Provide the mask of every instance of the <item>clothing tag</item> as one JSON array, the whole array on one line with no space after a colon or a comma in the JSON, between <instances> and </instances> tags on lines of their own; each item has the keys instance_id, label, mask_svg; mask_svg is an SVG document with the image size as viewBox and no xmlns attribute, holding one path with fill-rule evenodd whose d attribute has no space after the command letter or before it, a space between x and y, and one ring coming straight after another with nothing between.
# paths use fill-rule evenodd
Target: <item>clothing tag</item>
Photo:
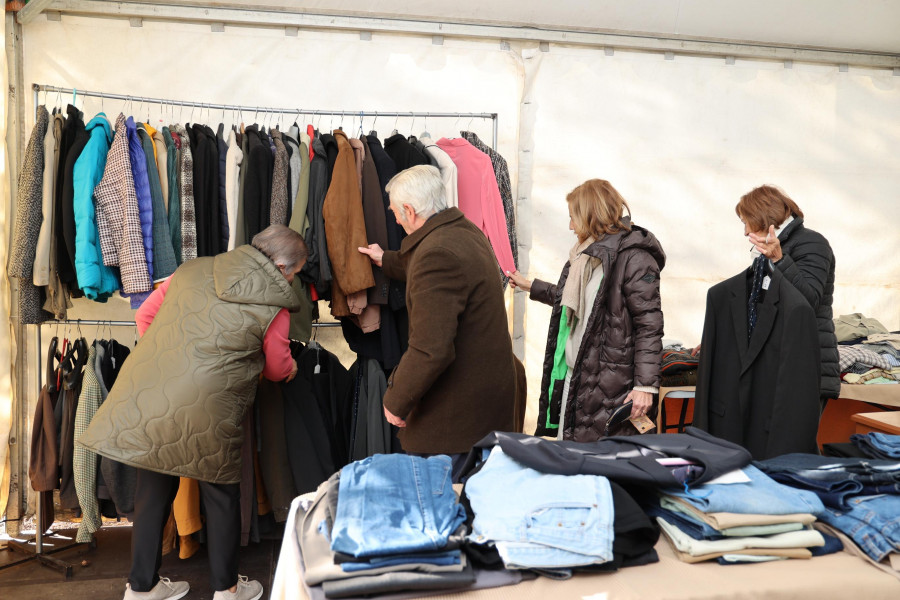
<instances>
[{"instance_id":1,"label":"clothing tag","mask_svg":"<svg viewBox=\"0 0 900 600\"><path fill-rule=\"evenodd\" d=\"M764 276L762 283L762 289L764 290L768 290L771 282L771 278L768 276Z\"/></svg>"},{"instance_id":2,"label":"clothing tag","mask_svg":"<svg viewBox=\"0 0 900 600\"><path fill-rule=\"evenodd\" d=\"M723 484L746 483L751 481L749 477L741 469L737 469L705 483L704 485Z\"/></svg>"},{"instance_id":3,"label":"clothing tag","mask_svg":"<svg viewBox=\"0 0 900 600\"><path fill-rule=\"evenodd\" d=\"M111 360L113 369L115 370L116 366L116 361L115 356L111 356Z\"/></svg>"},{"instance_id":4,"label":"clothing tag","mask_svg":"<svg viewBox=\"0 0 900 600\"><path fill-rule=\"evenodd\" d=\"M697 463L693 461L678 457L666 457L662 458L657 458L656 461L660 464L664 466L685 466L696 465Z\"/></svg>"},{"instance_id":5,"label":"clothing tag","mask_svg":"<svg viewBox=\"0 0 900 600\"><path fill-rule=\"evenodd\" d=\"M321 370L321 368L319 364L316 364L314 368L314 374L320 374Z\"/></svg>"},{"instance_id":6,"label":"clothing tag","mask_svg":"<svg viewBox=\"0 0 900 600\"><path fill-rule=\"evenodd\" d=\"M629 420L640 433L644 433L652 429L656 426L654 422L644 414L639 417L635 418L630 418Z\"/></svg>"}]
</instances>

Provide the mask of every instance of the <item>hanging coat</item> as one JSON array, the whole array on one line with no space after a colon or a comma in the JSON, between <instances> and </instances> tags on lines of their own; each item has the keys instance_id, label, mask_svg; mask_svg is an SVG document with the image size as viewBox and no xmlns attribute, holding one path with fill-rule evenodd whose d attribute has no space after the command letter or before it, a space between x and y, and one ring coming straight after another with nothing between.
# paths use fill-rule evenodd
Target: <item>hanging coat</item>
<instances>
[{"instance_id":1,"label":"hanging coat","mask_svg":"<svg viewBox=\"0 0 900 600\"><path fill-rule=\"evenodd\" d=\"M49 114L44 106L39 106L37 119L26 149L21 171L18 179L15 220L8 264L8 277L17 278L19 283L18 308L19 322L26 324L39 324L52 316L42 309L43 302L42 291L33 283L33 270L36 245L40 230L42 217L42 187L44 167L44 142L49 120Z\"/></svg>"},{"instance_id":2,"label":"hanging coat","mask_svg":"<svg viewBox=\"0 0 900 600\"><path fill-rule=\"evenodd\" d=\"M56 213L58 217L54 225L57 238L57 261L60 279L69 289L73 296L78 297L82 295L77 279L75 263L76 255L76 220L74 210L74 183L73 176L74 166L88 142L89 136L79 110L70 104L67 109L68 117L64 125L61 141L56 184Z\"/></svg>"},{"instance_id":3,"label":"hanging coat","mask_svg":"<svg viewBox=\"0 0 900 600\"><path fill-rule=\"evenodd\" d=\"M103 113L99 113L88 124L86 129L90 138L73 167L73 209L76 225L75 248L75 266L79 284L86 297L93 300L104 302L120 287L118 274L103 262L98 220L101 211L97 210L97 201L95 195L95 189L104 176L110 147L113 137L109 122Z\"/></svg>"},{"instance_id":4,"label":"hanging coat","mask_svg":"<svg viewBox=\"0 0 900 600\"><path fill-rule=\"evenodd\" d=\"M153 158L153 140L149 132L143 127L139 127L138 131L145 155L147 175L149 183L152 206L153 262L153 277L156 282L168 277L172 274L177 266L172 245L164 197L160 181L161 174L157 171L157 163Z\"/></svg>"},{"instance_id":5,"label":"hanging coat","mask_svg":"<svg viewBox=\"0 0 900 600\"><path fill-rule=\"evenodd\" d=\"M332 178L323 206L328 252L334 276L335 284L332 289L332 315L336 317L348 317L351 313L347 301L347 297L372 287L374 283L371 261L357 249L368 245L361 197L353 151L345 132L335 129L334 136L339 148Z\"/></svg>"},{"instance_id":6,"label":"hanging coat","mask_svg":"<svg viewBox=\"0 0 900 600\"><path fill-rule=\"evenodd\" d=\"M182 263L198 257L195 207L193 177L194 167L189 134L183 126L177 124L176 131L180 141L181 163L179 170L181 174L180 184Z\"/></svg>"},{"instance_id":7,"label":"hanging coat","mask_svg":"<svg viewBox=\"0 0 900 600\"><path fill-rule=\"evenodd\" d=\"M770 274L769 286L759 304L756 325L748 342L748 308L749 283L746 270L712 288L708 291L693 422L694 426L748 449L756 461L794 452L817 454L816 438L820 411L819 394L819 343L814 311L802 296L776 268Z\"/></svg>"},{"instance_id":8,"label":"hanging coat","mask_svg":"<svg viewBox=\"0 0 900 600\"><path fill-rule=\"evenodd\" d=\"M181 238L181 214L180 191L180 148L176 145L175 138L172 132L168 127L164 127L162 132L167 148L167 171L168 177L167 216L170 238L177 267L182 263Z\"/></svg>"},{"instance_id":9,"label":"hanging coat","mask_svg":"<svg viewBox=\"0 0 900 600\"><path fill-rule=\"evenodd\" d=\"M97 202L97 216L103 265L120 267L123 292L130 294L144 292L152 288L144 244L144 236L135 185L125 116L121 112L116 121L115 137L110 148L103 176L94 191Z\"/></svg>"}]
</instances>

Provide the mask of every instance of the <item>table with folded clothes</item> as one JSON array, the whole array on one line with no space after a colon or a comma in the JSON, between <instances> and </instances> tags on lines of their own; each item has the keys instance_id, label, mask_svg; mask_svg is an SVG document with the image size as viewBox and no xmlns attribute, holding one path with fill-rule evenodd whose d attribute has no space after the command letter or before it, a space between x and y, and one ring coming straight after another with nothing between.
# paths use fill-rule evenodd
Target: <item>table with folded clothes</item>
<instances>
[{"instance_id":1,"label":"table with folded clothes","mask_svg":"<svg viewBox=\"0 0 900 600\"><path fill-rule=\"evenodd\" d=\"M839 365L842 381L848 384L900 384L900 332L891 332L876 319L866 317L859 313L840 316L834 319L836 339L838 343Z\"/></svg>"},{"instance_id":2,"label":"table with folded clothes","mask_svg":"<svg viewBox=\"0 0 900 600\"><path fill-rule=\"evenodd\" d=\"M450 482L450 458L379 454L346 466L311 494L293 500L270 598L438 597L483 598L579 597L605 593L610 598L712 598L735 594L750 598L847 598L851 593L870 598L897 598L900 576L890 568L888 545L898 546L890 521L873 521L873 515L900 514L890 500L895 462L865 470L858 460L844 469L813 461L813 455L791 455L753 464L747 450L690 427L685 433L614 437L591 443L560 442L519 434L495 432L482 439L468 456L461 495ZM871 532L860 533L856 522L865 518L885 539L875 544L879 551L852 543L870 539ZM900 443L876 438L873 444L900 454ZM879 564L877 570L852 553L860 554Z\"/></svg>"}]
</instances>

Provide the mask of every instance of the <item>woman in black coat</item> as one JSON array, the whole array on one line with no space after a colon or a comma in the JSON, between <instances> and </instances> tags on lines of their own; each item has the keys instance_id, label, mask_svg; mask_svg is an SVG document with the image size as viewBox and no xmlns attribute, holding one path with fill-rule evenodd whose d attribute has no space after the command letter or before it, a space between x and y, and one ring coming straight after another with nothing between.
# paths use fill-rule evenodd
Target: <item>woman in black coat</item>
<instances>
[{"instance_id":1,"label":"woman in black coat","mask_svg":"<svg viewBox=\"0 0 900 600\"><path fill-rule=\"evenodd\" d=\"M762 185L743 195L734 210L744 225L744 234L754 246L752 250L765 256L804 297L814 310L816 317L821 358L820 396L823 401L840 395L839 358L834 330L832 306L834 286L835 258L828 242L822 235L804 227L802 212L795 202L782 191L772 185Z\"/></svg>"}]
</instances>

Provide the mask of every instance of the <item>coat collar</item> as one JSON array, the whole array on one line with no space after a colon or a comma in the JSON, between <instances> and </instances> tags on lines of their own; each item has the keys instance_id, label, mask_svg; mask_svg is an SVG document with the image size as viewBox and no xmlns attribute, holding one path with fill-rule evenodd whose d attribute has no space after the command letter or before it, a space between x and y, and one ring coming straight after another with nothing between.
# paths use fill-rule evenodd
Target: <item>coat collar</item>
<instances>
[{"instance_id":1,"label":"coat collar","mask_svg":"<svg viewBox=\"0 0 900 600\"><path fill-rule=\"evenodd\" d=\"M410 252L428 235L433 231L448 224L464 218L464 214L457 207L450 207L428 218L423 226L405 237L401 243L400 254L402 255Z\"/></svg>"},{"instance_id":2,"label":"coat collar","mask_svg":"<svg viewBox=\"0 0 900 600\"><path fill-rule=\"evenodd\" d=\"M803 217L795 217L787 226L778 236L781 242L787 241L793 234L803 228Z\"/></svg>"}]
</instances>

